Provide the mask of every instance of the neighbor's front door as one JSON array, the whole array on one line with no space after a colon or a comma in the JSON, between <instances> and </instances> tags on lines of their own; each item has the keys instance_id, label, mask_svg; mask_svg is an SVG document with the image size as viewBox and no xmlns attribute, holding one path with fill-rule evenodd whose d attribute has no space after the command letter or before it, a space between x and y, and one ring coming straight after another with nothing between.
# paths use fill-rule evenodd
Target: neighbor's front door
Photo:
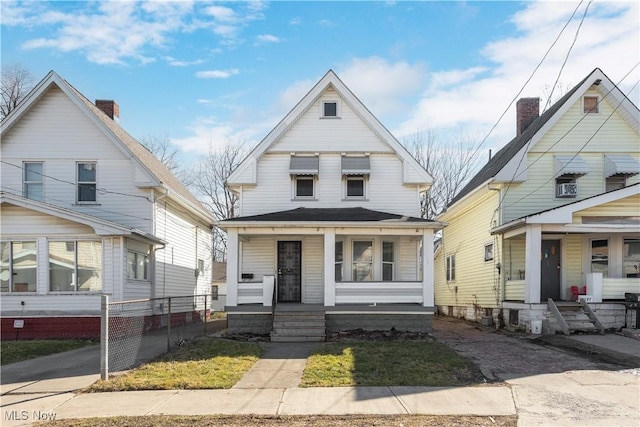
<instances>
[{"instance_id":1,"label":"neighbor's front door","mask_svg":"<svg viewBox=\"0 0 640 427\"><path fill-rule=\"evenodd\" d=\"M301 302L301 241L278 241L278 282L277 287L278 291L277 298L277 302Z\"/></svg>"},{"instance_id":2,"label":"neighbor's front door","mask_svg":"<svg viewBox=\"0 0 640 427\"><path fill-rule=\"evenodd\" d=\"M541 257L541 302L544 302L551 298L555 300L560 300L560 240L543 240L541 243L542 250Z\"/></svg>"}]
</instances>

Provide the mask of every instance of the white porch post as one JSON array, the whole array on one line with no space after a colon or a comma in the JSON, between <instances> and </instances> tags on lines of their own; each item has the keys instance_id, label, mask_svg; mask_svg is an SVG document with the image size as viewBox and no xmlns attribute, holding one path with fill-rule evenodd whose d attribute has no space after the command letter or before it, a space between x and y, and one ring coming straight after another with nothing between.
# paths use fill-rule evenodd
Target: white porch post
<instances>
[{"instance_id":1,"label":"white porch post","mask_svg":"<svg viewBox=\"0 0 640 427\"><path fill-rule=\"evenodd\" d=\"M525 273L525 303L540 303L541 287L541 263L540 259L541 249L541 225L535 224L527 226L526 233L526 243L525 256L526 260Z\"/></svg>"},{"instance_id":2,"label":"white porch post","mask_svg":"<svg viewBox=\"0 0 640 427\"><path fill-rule=\"evenodd\" d=\"M227 293L226 304L229 306L237 306L238 300L238 263L239 259L238 242L238 233L237 229L231 228L227 230L227 260L226 269Z\"/></svg>"},{"instance_id":3,"label":"white porch post","mask_svg":"<svg viewBox=\"0 0 640 427\"><path fill-rule=\"evenodd\" d=\"M585 275L586 280L587 294L592 296L592 302L597 303L602 303L603 289L603 273L589 273Z\"/></svg>"},{"instance_id":4,"label":"white porch post","mask_svg":"<svg viewBox=\"0 0 640 427\"><path fill-rule=\"evenodd\" d=\"M326 228L324 232L324 306L335 306L335 302L336 298L335 293L335 228Z\"/></svg>"},{"instance_id":5,"label":"white porch post","mask_svg":"<svg viewBox=\"0 0 640 427\"><path fill-rule=\"evenodd\" d=\"M423 275L422 280L423 302L423 306L428 307L434 307L434 262L433 257L434 253L433 230L431 229L425 229L423 232L423 242L422 240L423 248Z\"/></svg>"}]
</instances>

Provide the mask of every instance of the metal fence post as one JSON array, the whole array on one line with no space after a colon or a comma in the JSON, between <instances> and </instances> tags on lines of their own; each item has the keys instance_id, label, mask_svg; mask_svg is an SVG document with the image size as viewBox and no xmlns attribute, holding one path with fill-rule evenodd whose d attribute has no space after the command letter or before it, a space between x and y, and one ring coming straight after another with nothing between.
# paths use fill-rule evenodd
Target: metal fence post
<instances>
[{"instance_id":1,"label":"metal fence post","mask_svg":"<svg viewBox=\"0 0 640 427\"><path fill-rule=\"evenodd\" d=\"M204 331L205 336L207 333L207 305L208 295L205 294L204 299L204 310L203 315Z\"/></svg>"},{"instance_id":2,"label":"metal fence post","mask_svg":"<svg viewBox=\"0 0 640 427\"><path fill-rule=\"evenodd\" d=\"M168 311L167 332L167 352L169 352L171 348L170 342L171 338L171 322L172 318L171 305L171 297L168 297Z\"/></svg>"},{"instance_id":3,"label":"metal fence post","mask_svg":"<svg viewBox=\"0 0 640 427\"><path fill-rule=\"evenodd\" d=\"M108 295L103 294L101 297L101 321L100 358L100 368L101 380L108 380L108 372L109 366L108 362L109 354L109 341L109 299Z\"/></svg>"}]
</instances>

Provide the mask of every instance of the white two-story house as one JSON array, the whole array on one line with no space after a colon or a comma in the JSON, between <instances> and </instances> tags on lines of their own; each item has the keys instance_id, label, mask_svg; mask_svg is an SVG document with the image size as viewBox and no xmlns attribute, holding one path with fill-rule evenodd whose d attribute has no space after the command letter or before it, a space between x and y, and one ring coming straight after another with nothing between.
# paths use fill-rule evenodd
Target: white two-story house
<instances>
[{"instance_id":1,"label":"white two-story house","mask_svg":"<svg viewBox=\"0 0 640 427\"><path fill-rule=\"evenodd\" d=\"M229 327L232 332L272 333L272 339L321 339L326 333L349 329L430 331L433 311L433 232L443 224L420 218L420 194L430 188L432 178L333 72L329 71L256 147L230 176L227 185L239 195L239 216L219 223L228 235L227 271L227 307ZM317 313L315 332L288 330L284 322L278 324L278 315L286 312Z\"/></svg>"},{"instance_id":2,"label":"white two-story house","mask_svg":"<svg viewBox=\"0 0 640 427\"><path fill-rule=\"evenodd\" d=\"M100 100L92 103L52 70L1 123L1 168L0 314L2 318L2 339L60 337L100 337L100 296L105 293L114 301L206 294L210 292L212 254L211 231L213 224L212 216L154 155L141 145L118 124L119 108L115 102Z\"/></svg>"},{"instance_id":3,"label":"white two-story house","mask_svg":"<svg viewBox=\"0 0 640 427\"><path fill-rule=\"evenodd\" d=\"M534 330L532 324L547 324L563 331L632 327L636 325L625 305L626 294L640 294L640 111L600 69L595 69L540 115L539 98L524 98L517 102L517 133L472 179L437 219L448 223L436 259L436 304L441 312L474 320L489 318L502 325ZM571 315L581 299L589 302L584 316ZM599 322L585 316L591 308ZM563 323L565 317L575 319L575 324Z\"/></svg>"}]
</instances>

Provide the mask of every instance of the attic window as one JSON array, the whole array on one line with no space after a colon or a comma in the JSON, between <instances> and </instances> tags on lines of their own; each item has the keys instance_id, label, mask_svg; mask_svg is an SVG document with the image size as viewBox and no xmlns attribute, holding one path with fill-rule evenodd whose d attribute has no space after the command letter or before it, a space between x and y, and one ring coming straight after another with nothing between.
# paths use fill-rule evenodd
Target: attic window
<instances>
[{"instance_id":1,"label":"attic window","mask_svg":"<svg viewBox=\"0 0 640 427\"><path fill-rule=\"evenodd\" d=\"M336 101L327 101L323 102L323 117L331 117L335 118L338 117L338 106Z\"/></svg>"},{"instance_id":2,"label":"attic window","mask_svg":"<svg viewBox=\"0 0 640 427\"><path fill-rule=\"evenodd\" d=\"M596 96L584 96L583 99L583 113L587 114L592 113L599 113L599 108L598 97Z\"/></svg>"}]
</instances>

